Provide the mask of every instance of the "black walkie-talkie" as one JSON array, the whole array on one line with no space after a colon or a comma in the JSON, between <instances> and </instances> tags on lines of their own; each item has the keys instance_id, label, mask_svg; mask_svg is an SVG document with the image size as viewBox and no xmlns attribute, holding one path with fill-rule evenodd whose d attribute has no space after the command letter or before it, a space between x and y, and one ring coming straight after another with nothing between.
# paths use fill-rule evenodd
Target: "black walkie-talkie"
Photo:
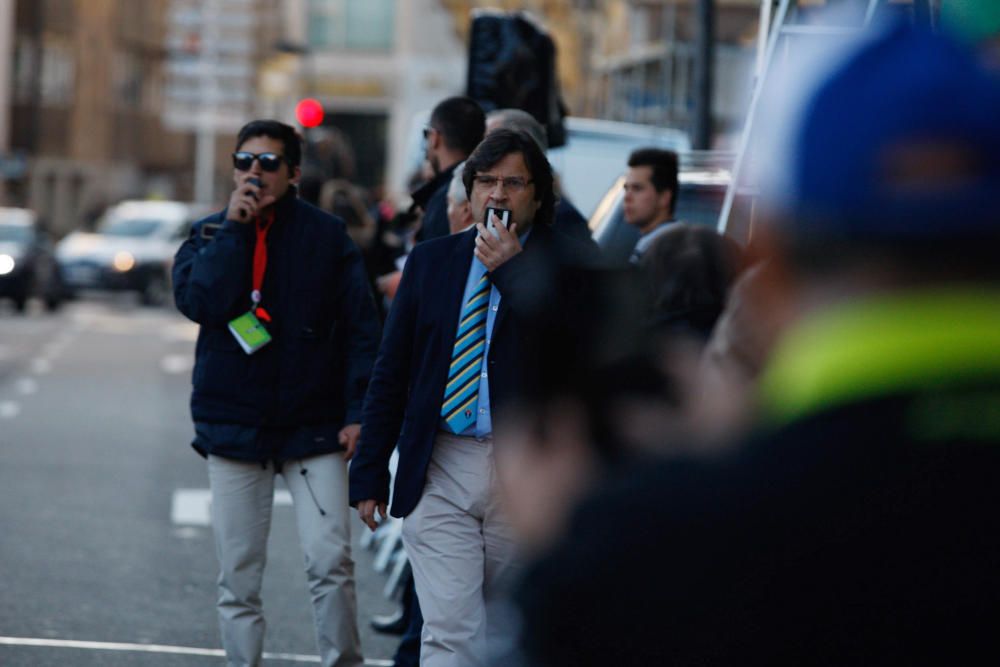
<instances>
[{"instance_id":1,"label":"black walkie-talkie","mask_svg":"<svg viewBox=\"0 0 1000 667\"><path fill-rule=\"evenodd\" d=\"M253 185L258 188L261 187L262 183L258 177L252 177L247 180L248 183ZM240 218L246 218L248 214L246 210L241 208L240 211ZM252 192L251 191L251 196L256 200L258 199L257 194Z\"/></svg>"}]
</instances>

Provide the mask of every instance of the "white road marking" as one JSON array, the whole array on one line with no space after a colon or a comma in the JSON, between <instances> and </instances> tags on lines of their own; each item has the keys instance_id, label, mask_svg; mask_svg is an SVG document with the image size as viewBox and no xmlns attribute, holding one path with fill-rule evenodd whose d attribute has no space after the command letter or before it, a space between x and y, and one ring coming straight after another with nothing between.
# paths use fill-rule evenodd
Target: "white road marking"
<instances>
[{"instance_id":1,"label":"white road marking","mask_svg":"<svg viewBox=\"0 0 1000 667\"><path fill-rule=\"evenodd\" d=\"M189 372L192 369L194 361L192 354L173 354L168 355L161 359L160 363L160 367L162 371L168 374L180 374Z\"/></svg>"},{"instance_id":2,"label":"white road marking","mask_svg":"<svg viewBox=\"0 0 1000 667\"><path fill-rule=\"evenodd\" d=\"M189 655L217 657L225 657L224 650L169 645L114 642L103 642L15 637L0 636L0 645L97 650ZM279 660L295 662L320 663L319 656L289 653L271 653L265 652L262 657L266 660ZM365 667L392 667L392 660L366 659L364 663Z\"/></svg>"},{"instance_id":3,"label":"white road marking","mask_svg":"<svg viewBox=\"0 0 1000 667\"><path fill-rule=\"evenodd\" d=\"M201 526L211 526L211 492L207 489L177 489L173 494L171 508L171 522L178 525ZM292 506L292 498L289 492L285 489L276 489L274 496L274 506Z\"/></svg>"},{"instance_id":4,"label":"white road marking","mask_svg":"<svg viewBox=\"0 0 1000 667\"><path fill-rule=\"evenodd\" d=\"M192 342L196 341L198 335L199 325L190 322L169 325L162 330L162 337L165 341L172 342L180 341L183 342Z\"/></svg>"},{"instance_id":5,"label":"white road marking","mask_svg":"<svg viewBox=\"0 0 1000 667\"><path fill-rule=\"evenodd\" d=\"M0 419L11 419L17 416L21 410L20 404L14 401L0 401Z\"/></svg>"},{"instance_id":6,"label":"white road marking","mask_svg":"<svg viewBox=\"0 0 1000 667\"><path fill-rule=\"evenodd\" d=\"M101 642L0 636L0 645L114 651L207 656L214 657L226 657L223 650L168 645L113 642ZM319 656L289 653L271 653L265 652L262 657L266 660L277 660L308 663L320 663ZM364 663L365 667L392 667L392 660L366 659Z\"/></svg>"},{"instance_id":7,"label":"white road marking","mask_svg":"<svg viewBox=\"0 0 1000 667\"><path fill-rule=\"evenodd\" d=\"M17 392L22 395L29 395L37 393L39 384L34 378L24 377L15 381L14 385Z\"/></svg>"}]
</instances>

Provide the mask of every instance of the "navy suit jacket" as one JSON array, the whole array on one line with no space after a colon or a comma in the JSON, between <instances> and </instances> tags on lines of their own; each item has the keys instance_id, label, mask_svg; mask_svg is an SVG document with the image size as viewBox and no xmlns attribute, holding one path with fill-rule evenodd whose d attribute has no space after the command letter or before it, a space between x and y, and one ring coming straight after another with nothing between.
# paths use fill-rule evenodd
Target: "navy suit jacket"
<instances>
[{"instance_id":1,"label":"navy suit jacket","mask_svg":"<svg viewBox=\"0 0 1000 667\"><path fill-rule=\"evenodd\" d=\"M477 232L473 230L417 244L408 258L399 287L385 325L383 339L364 404L361 441L350 468L350 501L353 506L365 499L388 502L390 473L387 466L393 449L398 444L399 453L391 515L404 518L419 502L440 421L440 412L462 301ZM519 326L518 315L536 312L554 302L552 291L559 266L589 266L599 262L599 254L592 247L540 225L534 226L523 251L488 275L502 295L487 359L492 419L495 425L504 407L520 389L519 350L530 332Z\"/></svg>"}]
</instances>

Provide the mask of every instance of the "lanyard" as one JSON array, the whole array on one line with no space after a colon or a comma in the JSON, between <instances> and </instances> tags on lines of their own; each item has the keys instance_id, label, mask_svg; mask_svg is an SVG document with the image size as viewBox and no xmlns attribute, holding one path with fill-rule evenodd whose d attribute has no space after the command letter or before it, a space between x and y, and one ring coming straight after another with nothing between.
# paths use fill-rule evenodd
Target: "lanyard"
<instances>
[{"instance_id":1,"label":"lanyard","mask_svg":"<svg viewBox=\"0 0 1000 667\"><path fill-rule=\"evenodd\" d=\"M259 305L261 301L261 290L267 264L267 234L276 217L273 208L269 213L266 220L258 217L255 224L256 234L256 242L254 247L253 264L253 288L251 294L251 299L255 315L262 321L270 322L271 318L265 309Z\"/></svg>"}]
</instances>

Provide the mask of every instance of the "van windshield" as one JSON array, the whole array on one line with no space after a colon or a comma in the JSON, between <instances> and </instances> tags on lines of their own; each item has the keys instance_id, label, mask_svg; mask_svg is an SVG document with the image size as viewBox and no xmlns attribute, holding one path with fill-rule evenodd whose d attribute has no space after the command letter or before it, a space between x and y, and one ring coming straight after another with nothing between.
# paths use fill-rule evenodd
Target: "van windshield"
<instances>
[{"instance_id":1,"label":"van windshield","mask_svg":"<svg viewBox=\"0 0 1000 667\"><path fill-rule=\"evenodd\" d=\"M26 243L31 240L32 230L30 226L18 224L7 224L0 221L0 242Z\"/></svg>"},{"instance_id":2,"label":"van windshield","mask_svg":"<svg viewBox=\"0 0 1000 667\"><path fill-rule=\"evenodd\" d=\"M153 235L159 228L163 224L161 220L153 219L131 218L113 218L107 220L100 228L100 233L111 236L122 237L145 237Z\"/></svg>"}]
</instances>

